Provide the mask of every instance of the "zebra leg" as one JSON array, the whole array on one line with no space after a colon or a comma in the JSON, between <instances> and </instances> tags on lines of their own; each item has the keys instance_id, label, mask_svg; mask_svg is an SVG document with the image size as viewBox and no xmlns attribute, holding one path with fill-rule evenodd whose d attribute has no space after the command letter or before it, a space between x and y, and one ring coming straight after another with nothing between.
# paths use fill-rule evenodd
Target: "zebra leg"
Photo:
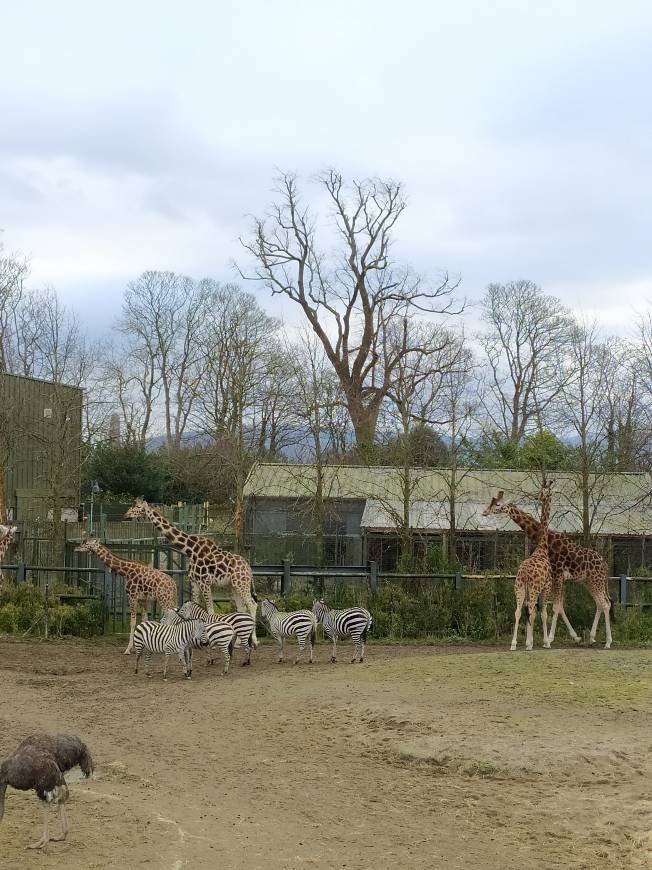
<instances>
[{"instance_id":1,"label":"zebra leg","mask_svg":"<svg viewBox=\"0 0 652 870\"><path fill-rule=\"evenodd\" d=\"M229 648L229 644L223 647L223 659L224 663L222 675L225 676L228 674L230 665L231 657Z\"/></svg>"},{"instance_id":2,"label":"zebra leg","mask_svg":"<svg viewBox=\"0 0 652 870\"><path fill-rule=\"evenodd\" d=\"M278 660L277 659L278 663L282 663L283 662L284 652L284 640L282 637L278 638L277 637L277 642L280 648L280 652Z\"/></svg>"},{"instance_id":3,"label":"zebra leg","mask_svg":"<svg viewBox=\"0 0 652 870\"><path fill-rule=\"evenodd\" d=\"M245 648L245 661L242 662L242 666L251 666L251 657L253 649L253 645L252 636L250 636L244 646Z\"/></svg>"},{"instance_id":4,"label":"zebra leg","mask_svg":"<svg viewBox=\"0 0 652 870\"><path fill-rule=\"evenodd\" d=\"M362 644L361 635L356 636L352 636L352 640L354 648L354 656L350 663L356 663L359 657L362 662Z\"/></svg>"},{"instance_id":5,"label":"zebra leg","mask_svg":"<svg viewBox=\"0 0 652 870\"><path fill-rule=\"evenodd\" d=\"M337 661L336 656L336 650L337 636L334 634L332 638L332 653L330 659L330 663L334 663Z\"/></svg>"},{"instance_id":6,"label":"zebra leg","mask_svg":"<svg viewBox=\"0 0 652 870\"><path fill-rule=\"evenodd\" d=\"M163 679L167 681L167 674L169 658L170 657L169 652L165 654L164 664Z\"/></svg>"},{"instance_id":7,"label":"zebra leg","mask_svg":"<svg viewBox=\"0 0 652 870\"><path fill-rule=\"evenodd\" d=\"M293 664L296 665L300 660L305 648L306 644L306 637L297 637L298 645L298 652L294 660Z\"/></svg>"},{"instance_id":8,"label":"zebra leg","mask_svg":"<svg viewBox=\"0 0 652 870\"><path fill-rule=\"evenodd\" d=\"M150 671L150 667L152 655L151 651L148 650L145 654L145 673L148 678L151 676Z\"/></svg>"},{"instance_id":9,"label":"zebra leg","mask_svg":"<svg viewBox=\"0 0 652 870\"><path fill-rule=\"evenodd\" d=\"M137 654L136 658L134 674L138 674L139 666L139 662L142 654L142 650L140 650Z\"/></svg>"}]
</instances>

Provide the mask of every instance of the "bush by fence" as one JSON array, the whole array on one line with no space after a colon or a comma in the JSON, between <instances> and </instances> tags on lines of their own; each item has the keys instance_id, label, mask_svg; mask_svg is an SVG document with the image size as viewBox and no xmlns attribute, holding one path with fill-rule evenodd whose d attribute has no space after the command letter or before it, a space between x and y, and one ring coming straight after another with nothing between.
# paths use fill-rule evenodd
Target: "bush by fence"
<instances>
[{"instance_id":1,"label":"bush by fence","mask_svg":"<svg viewBox=\"0 0 652 870\"><path fill-rule=\"evenodd\" d=\"M47 597L37 586L26 584L10 586L0 593L0 633L15 634L32 634L36 636L60 636L71 635L83 637L89 637L103 633L104 628L104 609L101 601L94 599L85 600L72 604L67 602L74 599L76 590L66 587L56 587L48 591Z\"/></svg>"}]
</instances>

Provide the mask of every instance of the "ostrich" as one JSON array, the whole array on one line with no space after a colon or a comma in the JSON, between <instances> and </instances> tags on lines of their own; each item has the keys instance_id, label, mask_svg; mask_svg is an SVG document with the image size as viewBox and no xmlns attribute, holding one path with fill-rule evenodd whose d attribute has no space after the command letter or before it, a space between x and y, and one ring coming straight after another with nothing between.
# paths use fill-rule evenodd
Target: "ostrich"
<instances>
[{"instance_id":1,"label":"ostrich","mask_svg":"<svg viewBox=\"0 0 652 870\"><path fill-rule=\"evenodd\" d=\"M93 761L86 745L77 736L38 734L26 738L17 748L12 755L0 764L0 822L4 814L5 793L8 784L18 790L28 791L33 789L43 804L44 829L41 839L28 847L36 849L44 848L50 840L65 840L69 830L65 806L69 793L63 774L78 765L87 779L93 772ZM58 803L63 836L50 838L49 830L48 803Z\"/></svg>"}]
</instances>

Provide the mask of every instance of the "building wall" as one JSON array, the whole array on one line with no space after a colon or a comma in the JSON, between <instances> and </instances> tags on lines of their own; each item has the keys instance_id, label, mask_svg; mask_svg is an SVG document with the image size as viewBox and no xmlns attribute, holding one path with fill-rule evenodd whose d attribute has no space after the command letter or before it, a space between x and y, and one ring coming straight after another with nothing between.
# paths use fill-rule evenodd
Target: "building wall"
<instances>
[{"instance_id":1,"label":"building wall","mask_svg":"<svg viewBox=\"0 0 652 870\"><path fill-rule=\"evenodd\" d=\"M38 516L45 520L54 495L69 509L75 509L79 498L81 459L82 413L83 393L79 388L2 373L0 377L0 401L2 408L0 419L0 450L5 468L5 486L7 507L14 520L19 521Z\"/></svg>"}]
</instances>

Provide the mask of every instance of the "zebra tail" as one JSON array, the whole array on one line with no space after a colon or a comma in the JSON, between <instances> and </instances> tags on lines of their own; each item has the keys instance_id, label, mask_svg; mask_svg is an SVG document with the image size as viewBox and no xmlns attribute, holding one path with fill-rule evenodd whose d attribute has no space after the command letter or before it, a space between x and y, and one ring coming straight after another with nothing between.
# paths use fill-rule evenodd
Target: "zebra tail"
<instances>
[{"instance_id":1,"label":"zebra tail","mask_svg":"<svg viewBox=\"0 0 652 870\"><path fill-rule=\"evenodd\" d=\"M312 631L311 629L310 641L313 646L316 644L316 625L315 627L313 623Z\"/></svg>"},{"instance_id":2,"label":"zebra tail","mask_svg":"<svg viewBox=\"0 0 652 870\"><path fill-rule=\"evenodd\" d=\"M366 624L364 628L361 635L362 642L366 642L369 628L370 628L370 624Z\"/></svg>"}]
</instances>

